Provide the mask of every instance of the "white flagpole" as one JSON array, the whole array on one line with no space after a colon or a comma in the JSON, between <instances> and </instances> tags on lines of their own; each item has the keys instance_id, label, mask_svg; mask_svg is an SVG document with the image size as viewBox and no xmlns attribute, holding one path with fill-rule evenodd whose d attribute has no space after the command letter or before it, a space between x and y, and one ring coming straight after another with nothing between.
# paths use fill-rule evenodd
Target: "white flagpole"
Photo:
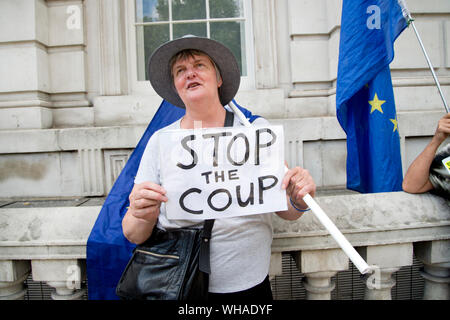
<instances>
[{"instance_id":1,"label":"white flagpole","mask_svg":"<svg viewBox=\"0 0 450 320\"><path fill-rule=\"evenodd\" d=\"M398 0L399 4L402 8L402 10L404 17L408 19L408 23L411 24L418 40L425 57L428 65L430 69L435 82L442 100L444 104L445 109L447 113L450 112L445 98L443 94L437 77L428 55L426 51L420 36L415 26L414 21L406 5L406 4L405 0Z\"/></svg>"},{"instance_id":2,"label":"white flagpole","mask_svg":"<svg viewBox=\"0 0 450 320\"><path fill-rule=\"evenodd\" d=\"M308 193L303 199L310 208L317 218L328 231L331 235L357 268L361 274L371 273L377 268L374 266L370 267L366 262L359 254L345 237L339 230L317 203ZM229 106L238 117L242 124L247 127L250 127L251 125L244 115L236 106L233 101L230 101ZM286 172L288 169L286 166Z\"/></svg>"}]
</instances>

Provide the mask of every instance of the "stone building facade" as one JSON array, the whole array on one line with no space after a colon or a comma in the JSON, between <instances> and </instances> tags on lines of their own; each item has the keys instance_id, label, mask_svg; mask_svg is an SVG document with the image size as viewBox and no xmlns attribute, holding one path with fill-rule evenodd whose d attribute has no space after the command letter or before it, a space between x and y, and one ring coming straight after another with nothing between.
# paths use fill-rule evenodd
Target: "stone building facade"
<instances>
[{"instance_id":1,"label":"stone building facade","mask_svg":"<svg viewBox=\"0 0 450 320\"><path fill-rule=\"evenodd\" d=\"M154 93L148 81L138 81L136 31L139 27L134 18L136 1L102 0L98 1L30 0L0 2L0 68L2 76L0 82L0 197L53 197L105 195L161 102L161 98ZM341 1L329 0L262 0L258 1L244 0L243 7L246 30L245 44L247 52L247 76L235 100L253 112L285 125L288 145L286 156L290 165L302 165L311 171L320 187L345 187L345 135L335 118L335 102ZM423 147L434 132L437 121L444 113L443 106L413 30L409 27L395 43L396 56L391 66L401 138L404 170ZM450 3L445 0L426 1L410 0L408 4L441 83L444 93L448 96L450 81Z\"/></svg>"},{"instance_id":2,"label":"stone building facade","mask_svg":"<svg viewBox=\"0 0 450 320\"><path fill-rule=\"evenodd\" d=\"M138 12L147 10L140 0L0 0L0 200L106 196L161 102L145 77L142 35L146 31L144 20ZM236 100L239 104L285 128L286 158L290 166L301 165L310 171L320 190L345 189L346 136L336 119L335 102L341 9L342 0L242 0L233 2L239 6L240 12L233 20L241 25L240 54L245 70ZM403 172L426 144L434 133L438 119L444 115L443 105L413 30L408 27L395 42L395 57L391 67L401 141ZM407 0L408 5L440 81L445 96L450 98L450 2L446 0ZM206 9L206 33L214 32L214 20ZM176 34L175 17L168 25L171 37ZM190 1L168 0L160 2L182 4ZM15 256L8 253L2 258L9 262ZM154 6L156 1L147 1Z\"/></svg>"}]
</instances>

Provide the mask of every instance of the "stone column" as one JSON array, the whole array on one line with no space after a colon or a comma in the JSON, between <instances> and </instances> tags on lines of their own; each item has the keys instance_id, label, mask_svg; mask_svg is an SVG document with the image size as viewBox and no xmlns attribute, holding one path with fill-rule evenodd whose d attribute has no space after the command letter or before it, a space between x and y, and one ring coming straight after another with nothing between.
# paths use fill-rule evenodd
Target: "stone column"
<instances>
[{"instance_id":1,"label":"stone column","mask_svg":"<svg viewBox=\"0 0 450 320\"><path fill-rule=\"evenodd\" d=\"M79 300L85 292L85 288L81 288L81 281L86 278L85 265L78 260L74 259L75 260L32 260L32 268L33 280L38 281L43 281L56 290L51 294L52 300Z\"/></svg>"},{"instance_id":2,"label":"stone column","mask_svg":"<svg viewBox=\"0 0 450 320\"><path fill-rule=\"evenodd\" d=\"M366 278L365 300L392 300L391 289L396 285L396 281L392 277L393 273L397 272L401 268L398 267L394 268L382 268L376 269L374 273Z\"/></svg>"},{"instance_id":3,"label":"stone column","mask_svg":"<svg viewBox=\"0 0 450 320\"><path fill-rule=\"evenodd\" d=\"M425 281L424 288L424 293L423 300L450 300L449 284L450 282L450 240L435 240L437 241L419 242L414 244L414 250L416 257L425 265L421 273Z\"/></svg>"},{"instance_id":4,"label":"stone column","mask_svg":"<svg viewBox=\"0 0 450 320\"><path fill-rule=\"evenodd\" d=\"M348 269L348 258L341 249L329 249L325 250L307 250L299 252L293 256L300 271L305 274L306 278L304 279L303 284L307 292L307 300L330 300L332 291L335 287L335 283L330 280L338 271L343 271Z\"/></svg>"},{"instance_id":5,"label":"stone column","mask_svg":"<svg viewBox=\"0 0 450 320\"><path fill-rule=\"evenodd\" d=\"M21 260L2 260L0 263L0 300L23 300L26 293L26 289L24 285L24 282L28 275L30 271L30 265L29 261Z\"/></svg>"},{"instance_id":6,"label":"stone column","mask_svg":"<svg viewBox=\"0 0 450 320\"><path fill-rule=\"evenodd\" d=\"M118 0L101 0L97 2L98 4L98 25L100 52L100 58L99 62L100 72L100 95L122 95L128 93L127 65L126 56L125 13L125 2Z\"/></svg>"},{"instance_id":7,"label":"stone column","mask_svg":"<svg viewBox=\"0 0 450 320\"><path fill-rule=\"evenodd\" d=\"M391 289L395 286L396 282L392 278L392 274L399 270L401 266L412 265L413 246L412 243L403 243L401 244L397 244L381 245L364 247L359 250L361 255L370 266L375 266L375 272L372 274L365 277L366 284L365 297L366 300L392 300Z\"/></svg>"},{"instance_id":8,"label":"stone column","mask_svg":"<svg viewBox=\"0 0 450 320\"><path fill-rule=\"evenodd\" d=\"M261 0L252 2L254 30L254 37L258 40L254 42L255 50L255 84L257 89L276 88L278 85L277 54L276 48L275 23L275 7L274 0Z\"/></svg>"},{"instance_id":9,"label":"stone column","mask_svg":"<svg viewBox=\"0 0 450 320\"><path fill-rule=\"evenodd\" d=\"M335 288L335 283L330 279L338 272L334 271L332 272L319 272L305 273L306 277L302 283L305 288L307 292L307 300L331 300L331 293Z\"/></svg>"}]
</instances>

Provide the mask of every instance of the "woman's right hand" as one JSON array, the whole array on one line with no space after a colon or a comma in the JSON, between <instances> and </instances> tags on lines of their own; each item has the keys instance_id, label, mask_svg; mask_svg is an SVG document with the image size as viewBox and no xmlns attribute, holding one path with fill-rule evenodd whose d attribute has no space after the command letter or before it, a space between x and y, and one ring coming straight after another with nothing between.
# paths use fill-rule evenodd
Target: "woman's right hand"
<instances>
[{"instance_id":1,"label":"woman's right hand","mask_svg":"<svg viewBox=\"0 0 450 320\"><path fill-rule=\"evenodd\" d=\"M150 182L144 182L139 184L135 184L129 196L129 207L122 221L122 227L124 236L131 242L137 244L141 244L150 236L159 216L161 203L168 200L165 195L166 191L160 185Z\"/></svg>"},{"instance_id":2,"label":"woman's right hand","mask_svg":"<svg viewBox=\"0 0 450 320\"><path fill-rule=\"evenodd\" d=\"M166 191L163 187L155 183L151 182L144 182L139 184L135 184L129 196L129 210L131 215L139 219L154 223L157 219L159 215L161 203L167 201L168 199L165 195Z\"/></svg>"}]
</instances>

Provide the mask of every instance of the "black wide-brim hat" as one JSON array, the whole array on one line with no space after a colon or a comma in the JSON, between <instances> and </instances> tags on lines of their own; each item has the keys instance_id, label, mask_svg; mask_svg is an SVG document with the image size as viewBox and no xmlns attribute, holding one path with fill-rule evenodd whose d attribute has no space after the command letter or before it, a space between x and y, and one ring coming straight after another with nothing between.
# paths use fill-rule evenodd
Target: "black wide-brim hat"
<instances>
[{"instance_id":1,"label":"black wide-brim hat","mask_svg":"<svg viewBox=\"0 0 450 320\"><path fill-rule=\"evenodd\" d=\"M185 108L185 106L175 89L169 63L171 58L180 51L187 49L193 49L202 51L206 54L213 60L220 71L222 79L222 84L219 90L219 98L222 105L228 104L234 97L239 89L240 81L240 71L236 60L231 50L219 42L208 38L192 36L190 35L164 43L154 51L148 62L148 73L151 84L155 91L164 99L176 106Z\"/></svg>"}]
</instances>

